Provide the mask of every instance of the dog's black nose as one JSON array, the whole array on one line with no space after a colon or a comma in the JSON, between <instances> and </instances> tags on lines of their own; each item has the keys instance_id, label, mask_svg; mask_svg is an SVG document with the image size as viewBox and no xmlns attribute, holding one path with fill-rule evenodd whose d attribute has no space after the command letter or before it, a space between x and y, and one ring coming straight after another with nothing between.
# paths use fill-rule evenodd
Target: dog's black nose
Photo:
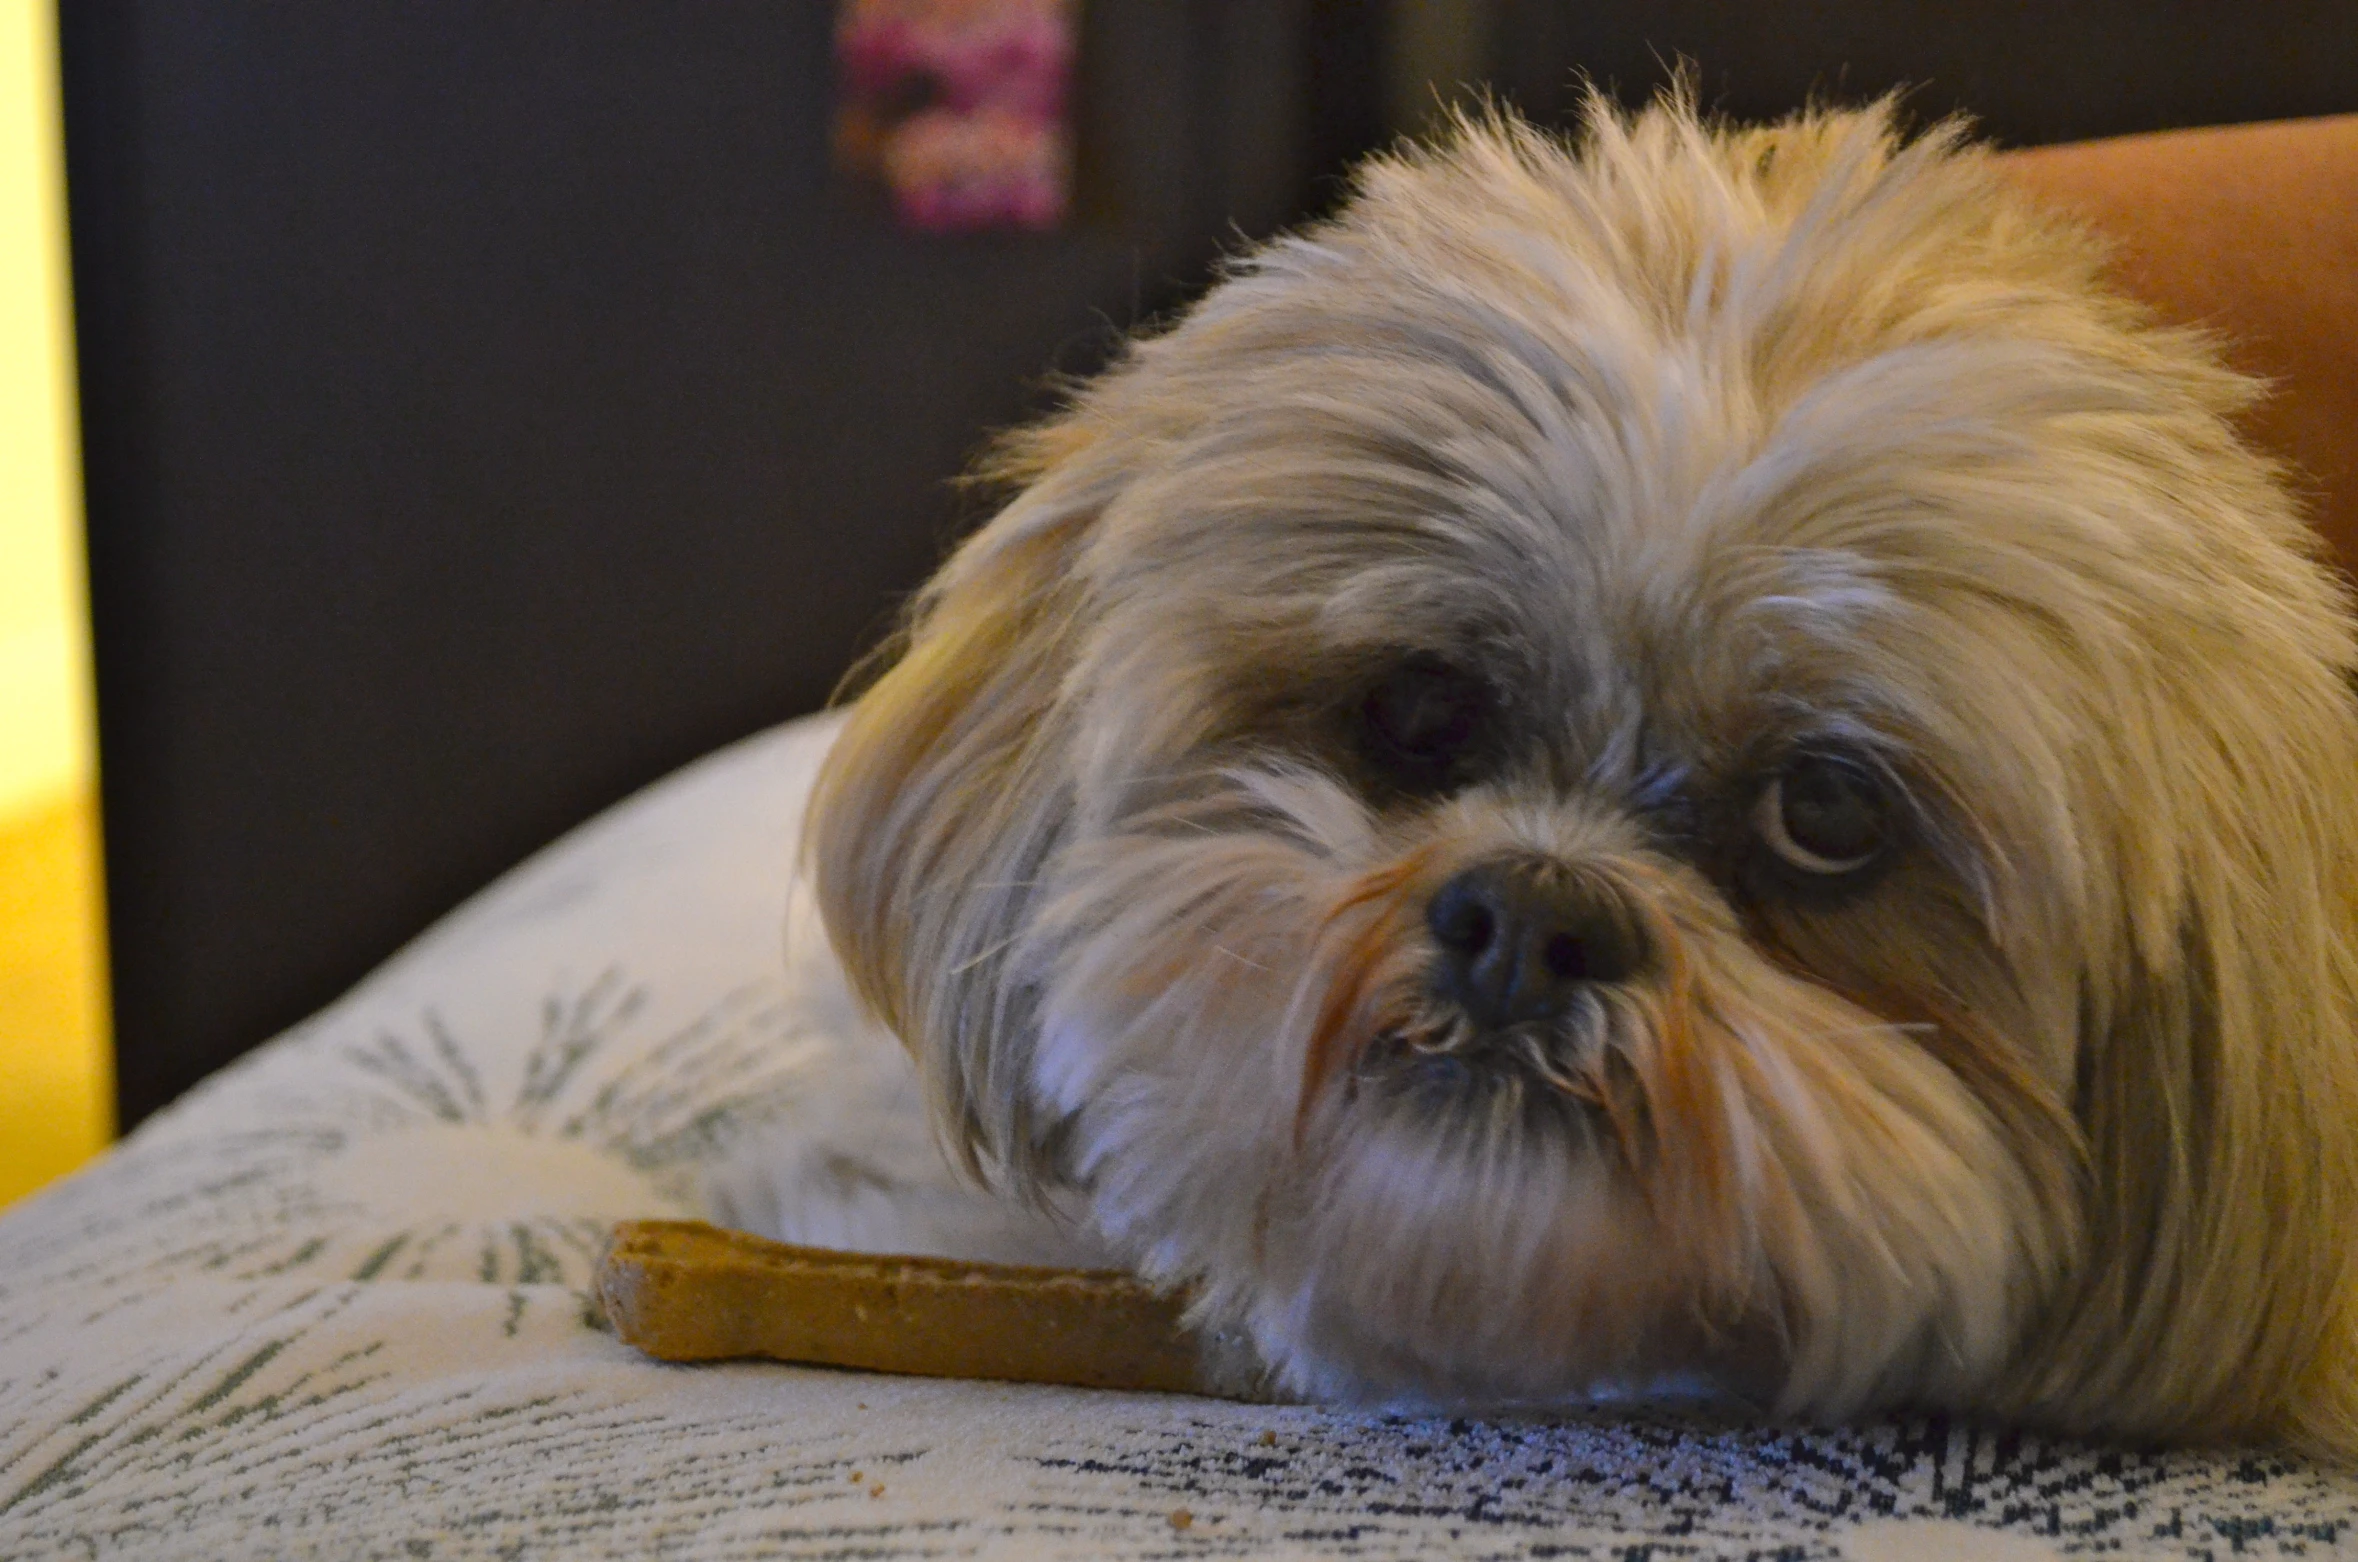
<instances>
[{"instance_id":1,"label":"dog's black nose","mask_svg":"<svg viewBox=\"0 0 2358 1562\"><path fill-rule=\"evenodd\" d=\"M1583 984L1620 981L1635 972L1645 955L1642 934L1628 906L1610 887L1536 859L1518 857L1484 861L1446 882L1427 905L1427 925L1442 954L1434 983L1440 995L1455 1002L1478 1026L1491 1030L1556 1016Z\"/></svg>"}]
</instances>

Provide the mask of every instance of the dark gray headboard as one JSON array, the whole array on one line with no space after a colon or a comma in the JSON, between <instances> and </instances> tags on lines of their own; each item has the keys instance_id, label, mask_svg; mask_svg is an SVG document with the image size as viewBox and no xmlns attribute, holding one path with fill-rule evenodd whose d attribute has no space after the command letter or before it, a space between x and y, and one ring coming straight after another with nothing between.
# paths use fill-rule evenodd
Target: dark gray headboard
<instances>
[{"instance_id":1,"label":"dark gray headboard","mask_svg":"<svg viewBox=\"0 0 2358 1562\"><path fill-rule=\"evenodd\" d=\"M570 824L708 747L818 704L960 522L949 478L987 432L1040 404L1042 376L1097 364L1116 331L1198 286L1217 247L1332 200L1343 162L1382 137L1402 62L1374 0L1098 0L1085 9L1082 214L1054 235L921 240L840 196L828 172L830 5L815 0L425 0L420 3L225 4L218 0L75 0L61 11L120 1080L125 1124L335 993L462 895ZM1680 51L1702 60L1706 94L1749 114L1916 80L1921 113L1966 103L2018 141L2358 107L2352 28L2331 4L1845 4L1459 0L1499 86L1559 113L1576 65L1638 97Z\"/></svg>"}]
</instances>

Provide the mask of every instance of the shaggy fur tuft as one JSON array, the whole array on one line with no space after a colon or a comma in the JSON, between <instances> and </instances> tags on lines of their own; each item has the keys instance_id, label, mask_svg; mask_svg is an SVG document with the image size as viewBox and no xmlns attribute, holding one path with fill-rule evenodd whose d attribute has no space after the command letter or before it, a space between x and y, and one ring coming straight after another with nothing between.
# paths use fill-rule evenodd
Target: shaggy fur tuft
<instances>
[{"instance_id":1,"label":"shaggy fur tuft","mask_svg":"<svg viewBox=\"0 0 2358 1562\"><path fill-rule=\"evenodd\" d=\"M2358 741L2352 619L2277 477L2229 425L2254 392L2196 335L2159 328L2101 285L2093 240L2023 201L1953 124L1904 141L1885 107L1728 130L1675 99L1628 118L1598 103L1573 145L1495 117L1366 168L1342 216L1245 256L1201 303L1008 447L998 469L1021 489L923 593L897 662L861 698L823 778L808 837L826 924L862 995L913 1050L968 1165L1016 1195L1070 1201L1119 1255L1249 1334L1295 1390L1349 1398L1528 1404L1700 1375L1777 1414L1826 1417L1897 1404L1981 1410L2136 1438L2272 1437L2358 1454ZM1521 874L1616 954L1544 1012L1485 1022L1451 984L1442 892L1486 872Z\"/></svg>"}]
</instances>

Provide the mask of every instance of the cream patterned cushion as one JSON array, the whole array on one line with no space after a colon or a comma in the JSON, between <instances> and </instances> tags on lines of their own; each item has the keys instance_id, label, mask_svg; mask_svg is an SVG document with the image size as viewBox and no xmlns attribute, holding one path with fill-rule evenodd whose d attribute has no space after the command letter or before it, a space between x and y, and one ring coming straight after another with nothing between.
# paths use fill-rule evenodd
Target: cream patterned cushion
<instances>
[{"instance_id":1,"label":"cream patterned cushion","mask_svg":"<svg viewBox=\"0 0 2358 1562\"><path fill-rule=\"evenodd\" d=\"M790 724L705 760L558 843L450 917L342 1001L189 1095L99 1164L0 1218L0 1557L386 1558L1291 1556L2035 1558L2068 1553L2184 1558L2358 1555L2358 1479L2260 1452L2141 1454L1921 1419L1806 1434L1647 1413L1469 1422L873 1376L755 1364L681 1370L645 1362L600 1329L584 1285L612 1220L700 1213L709 1173L770 1135L861 1118L845 1100L913 1089L900 1054L859 1021L790 883L797 814L831 724ZM929 1146L856 1146L865 1177L892 1177Z\"/></svg>"}]
</instances>

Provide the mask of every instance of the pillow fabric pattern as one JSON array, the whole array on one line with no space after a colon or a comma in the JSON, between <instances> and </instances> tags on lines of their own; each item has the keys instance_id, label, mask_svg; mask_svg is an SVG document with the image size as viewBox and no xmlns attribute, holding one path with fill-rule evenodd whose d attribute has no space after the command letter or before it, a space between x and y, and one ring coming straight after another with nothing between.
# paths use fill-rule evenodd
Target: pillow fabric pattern
<instances>
[{"instance_id":1,"label":"pillow fabric pattern","mask_svg":"<svg viewBox=\"0 0 2358 1562\"><path fill-rule=\"evenodd\" d=\"M989 1201L955 1189L929 1143L865 1144L858 1126L918 1087L901 1052L857 1014L791 871L802 801L835 724L823 718L780 727L700 762L561 841L457 911L336 1005L197 1089L88 1170L0 1216L0 1556L408 1558L958 1556L1768 1557L2317 1556L2358 1552L2358 1478L2261 1451L2138 1452L1919 1418L1802 1432L1651 1410L1463 1420L883 1377L757 1363L682 1370L644 1361L605 1332L586 1290L606 1230L619 1218L701 1215L768 1136L815 1144L842 1124L846 1148L789 1174L842 1180L849 1199L932 1180L931 1229L905 1244L981 1247Z\"/></svg>"}]
</instances>

